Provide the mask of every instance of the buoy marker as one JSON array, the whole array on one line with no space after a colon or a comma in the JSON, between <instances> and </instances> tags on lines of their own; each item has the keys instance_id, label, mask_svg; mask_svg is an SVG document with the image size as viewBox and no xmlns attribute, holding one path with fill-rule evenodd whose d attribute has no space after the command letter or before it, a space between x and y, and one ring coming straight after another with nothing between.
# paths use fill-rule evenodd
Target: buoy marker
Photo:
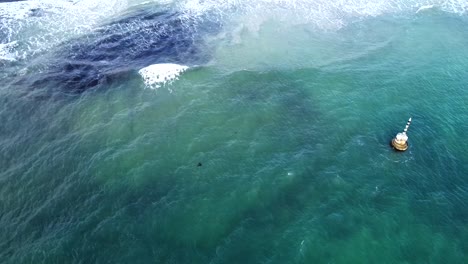
<instances>
[{"instance_id":1,"label":"buoy marker","mask_svg":"<svg viewBox=\"0 0 468 264\"><path fill-rule=\"evenodd\" d=\"M403 131L404 132L398 133L395 137L391 142L392 146L397 150L402 151L404 151L408 149L408 145L407 141L408 139L407 132L412 120L412 118L410 117Z\"/></svg>"}]
</instances>

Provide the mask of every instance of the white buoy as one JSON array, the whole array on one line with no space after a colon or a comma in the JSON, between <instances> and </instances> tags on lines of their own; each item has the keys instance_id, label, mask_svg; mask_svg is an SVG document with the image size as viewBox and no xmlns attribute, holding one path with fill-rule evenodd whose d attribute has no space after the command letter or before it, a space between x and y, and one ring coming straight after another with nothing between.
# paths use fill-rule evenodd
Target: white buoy
<instances>
[{"instance_id":1,"label":"white buoy","mask_svg":"<svg viewBox=\"0 0 468 264\"><path fill-rule=\"evenodd\" d=\"M410 117L403 132L397 134L391 143L393 147L397 150L402 151L404 151L408 149L408 142L407 144L408 139L407 132L412 120L412 118Z\"/></svg>"}]
</instances>

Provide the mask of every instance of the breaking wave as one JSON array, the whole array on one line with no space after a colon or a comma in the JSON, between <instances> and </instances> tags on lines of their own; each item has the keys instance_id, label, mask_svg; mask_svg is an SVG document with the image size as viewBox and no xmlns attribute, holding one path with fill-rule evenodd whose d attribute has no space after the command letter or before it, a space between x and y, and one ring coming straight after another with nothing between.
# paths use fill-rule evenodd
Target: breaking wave
<instances>
[{"instance_id":1,"label":"breaking wave","mask_svg":"<svg viewBox=\"0 0 468 264\"><path fill-rule=\"evenodd\" d=\"M157 89L166 84L168 84L175 80L177 80L180 74L187 70L188 68L187 66L169 63L165 63L161 64L154 64L144 68L139 71L140 74L144 80L146 87L152 89ZM173 91L170 88L169 91Z\"/></svg>"}]
</instances>

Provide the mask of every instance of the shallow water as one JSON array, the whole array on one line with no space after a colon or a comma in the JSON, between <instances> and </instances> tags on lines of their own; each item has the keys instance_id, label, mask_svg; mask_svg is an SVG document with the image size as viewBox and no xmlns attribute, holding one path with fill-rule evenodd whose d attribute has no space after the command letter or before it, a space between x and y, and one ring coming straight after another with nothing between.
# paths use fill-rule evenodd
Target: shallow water
<instances>
[{"instance_id":1,"label":"shallow water","mask_svg":"<svg viewBox=\"0 0 468 264\"><path fill-rule=\"evenodd\" d=\"M468 127L468 95L466 91L468 58L467 3L463 1L432 2L364 1L325 2L291 1L202 1L151 2L113 1L98 5L90 1L1 3L0 14L2 43L0 61L0 263L468 263L468 148L466 138ZM408 117L414 117L408 133L410 148L402 154L389 147L390 138L403 129ZM173 76L163 62L189 68ZM141 68L158 77L156 83L146 83ZM79 10L78 15L57 26L59 20Z\"/></svg>"}]
</instances>

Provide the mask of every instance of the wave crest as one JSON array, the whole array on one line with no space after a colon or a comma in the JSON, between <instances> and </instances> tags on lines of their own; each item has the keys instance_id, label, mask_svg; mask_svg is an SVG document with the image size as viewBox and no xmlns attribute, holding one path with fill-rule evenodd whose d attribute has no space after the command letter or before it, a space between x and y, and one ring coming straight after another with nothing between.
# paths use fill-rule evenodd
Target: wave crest
<instances>
[{"instance_id":1,"label":"wave crest","mask_svg":"<svg viewBox=\"0 0 468 264\"><path fill-rule=\"evenodd\" d=\"M179 75L185 71L189 68L188 66L169 63L164 63L160 64L154 64L139 70L139 74L141 75L144 80L146 87L152 89L159 89L162 85L169 84L178 79ZM169 91L172 92L171 88Z\"/></svg>"}]
</instances>

